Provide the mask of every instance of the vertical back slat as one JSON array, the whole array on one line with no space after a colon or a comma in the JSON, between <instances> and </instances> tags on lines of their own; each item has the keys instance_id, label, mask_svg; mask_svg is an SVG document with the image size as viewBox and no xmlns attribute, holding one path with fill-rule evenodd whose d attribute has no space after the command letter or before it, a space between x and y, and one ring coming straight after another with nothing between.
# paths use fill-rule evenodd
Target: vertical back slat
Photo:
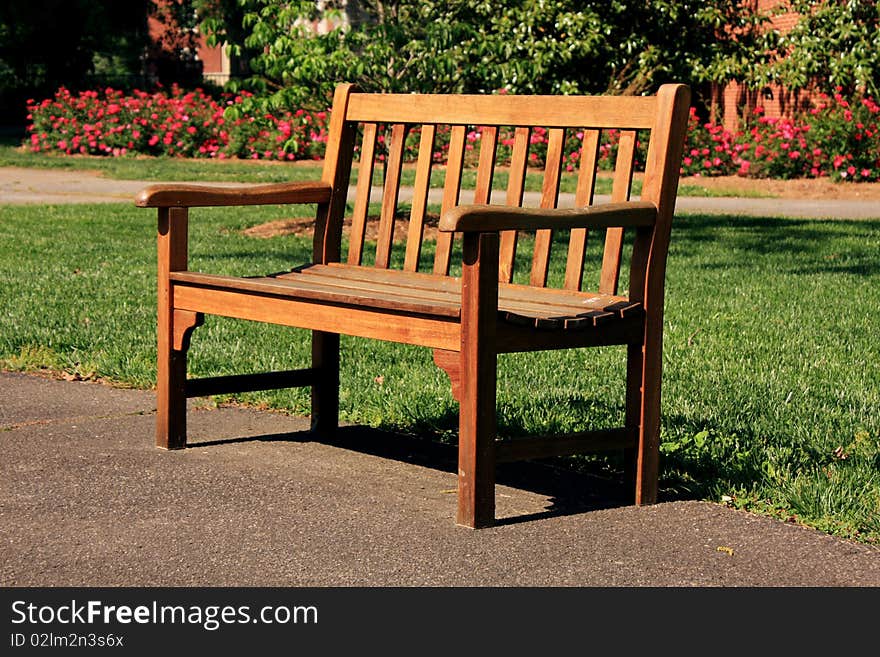
<instances>
[{"instance_id":1,"label":"vertical back slat","mask_svg":"<svg viewBox=\"0 0 880 657\"><path fill-rule=\"evenodd\" d=\"M391 132L391 143L389 149L379 226L377 238L377 248L375 266L379 268L386 268L390 266L391 251L398 200L406 129L405 124L393 124Z\"/></svg>"},{"instance_id":2,"label":"vertical back slat","mask_svg":"<svg viewBox=\"0 0 880 657\"><path fill-rule=\"evenodd\" d=\"M526 170L531 131L530 127L516 127L514 137L514 143L511 156L506 202L506 206L517 207L522 206ZM512 282L518 231L511 230L501 232L499 252L499 281Z\"/></svg>"},{"instance_id":3,"label":"vertical back slat","mask_svg":"<svg viewBox=\"0 0 880 657\"><path fill-rule=\"evenodd\" d=\"M404 271L417 271L421 252L424 222L430 182L436 126L432 124L422 125L413 195L404 266Z\"/></svg>"},{"instance_id":4,"label":"vertical back slat","mask_svg":"<svg viewBox=\"0 0 880 657\"><path fill-rule=\"evenodd\" d=\"M600 130L593 129L584 131L575 199L575 207L584 207L592 205L596 178L596 169L599 150L599 144ZM580 290L582 286L584 263L587 241L587 228L576 228L571 230L565 275L564 288L571 290Z\"/></svg>"},{"instance_id":5,"label":"vertical back slat","mask_svg":"<svg viewBox=\"0 0 880 657\"><path fill-rule=\"evenodd\" d=\"M377 134L377 124L369 123L364 126L358 174L358 182L352 218L352 226L349 243L348 256L348 264L355 265L360 265L362 259L365 231L373 173L375 149Z\"/></svg>"},{"instance_id":6,"label":"vertical back slat","mask_svg":"<svg viewBox=\"0 0 880 657\"><path fill-rule=\"evenodd\" d=\"M612 202L622 202L629 200L632 179L636 140L636 132L632 130L621 131L616 162L612 193ZM599 293L612 294L617 293L623 242L623 228L609 228L606 233L606 237L602 269L600 278Z\"/></svg>"},{"instance_id":7,"label":"vertical back slat","mask_svg":"<svg viewBox=\"0 0 880 657\"><path fill-rule=\"evenodd\" d=\"M541 208L555 208L557 204L561 171L565 132L564 128L554 128L549 131L546 162L542 189ZM552 238L552 229L543 229L536 232L530 281L530 285L542 287L546 285Z\"/></svg>"},{"instance_id":8,"label":"vertical back slat","mask_svg":"<svg viewBox=\"0 0 880 657\"><path fill-rule=\"evenodd\" d=\"M612 192L612 202L623 202L629 200L633 173L633 166L636 142L636 131L632 130L621 131L619 141Z\"/></svg>"},{"instance_id":9,"label":"vertical back slat","mask_svg":"<svg viewBox=\"0 0 880 657\"><path fill-rule=\"evenodd\" d=\"M354 86L350 84L341 84L335 89L322 176L322 180L330 185L335 190L347 190L349 185L353 150L356 132L355 125L347 119L349 101L354 91ZM313 262L318 263L339 262L341 255L342 224L347 202L346 194L332 194L330 202L318 204L313 241Z\"/></svg>"},{"instance_id":10,"label":"vertical back slat","mask_svg":"<svg viewBox=\"0 0 880 657\"><path fill-rule=\"evenodd\" d=\"M494 125L481 129L481 141L474 199L474 204L490 204L492 183L495 165L498 128Z\"/></svg>"},{"instance_id":11,"label":"vertical back slat","mask_svg":"<svg viewBox=\"0 0 880 657\"><path fill-rule=\"evenodd\" d=\"M441 214L458 204L460 189L466 131L465 125L454 125L451 130L443 197L441 207ZM434 274L447 275L449 271L453 233L439 232L437 239L434 268Z\"/></svg>"}]
</instances>

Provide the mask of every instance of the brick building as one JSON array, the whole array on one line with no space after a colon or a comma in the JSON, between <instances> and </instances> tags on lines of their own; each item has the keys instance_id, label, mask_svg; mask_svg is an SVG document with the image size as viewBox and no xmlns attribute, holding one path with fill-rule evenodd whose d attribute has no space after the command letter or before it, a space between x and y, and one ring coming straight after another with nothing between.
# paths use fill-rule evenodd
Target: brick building
<instances>
[{"instance_id":1,"label":"brick building","mask_svg":"<svg viewBox=\"0 0 880 657\"><path fill-rule=\"evenodd\" d=\"M758 107L762 107L766 116L775 117L790 116L792 112L809 104L811 96L808 91L793 92L773 83L761 89L749 89L743 83L731 82L725 85L714 84L712 91L712 106L711 110L714 120L722 122L725 128L733 131L739 127L741 118ZM799 21L799 14L787 11L777 13L784 0L745 0L752 8L771 16L771 28L784 34L791 30Z\"/></svg>"},{"instance_id":2,"label":"brick building","mask_svg":"<svg viewBox=\"0 0 880 657\"><path fill-rule=\"evenodd\" d=\"M148 78L181 81L206 81L221 85L229 80L232 68L230 58L222 46L208 46L204 35L194 28L190 29L180 27L164 11L164 7L178 0L155 0L156 5L147 17L148 31L150 43L146 65Z\"/></svg>"}]
</instances>

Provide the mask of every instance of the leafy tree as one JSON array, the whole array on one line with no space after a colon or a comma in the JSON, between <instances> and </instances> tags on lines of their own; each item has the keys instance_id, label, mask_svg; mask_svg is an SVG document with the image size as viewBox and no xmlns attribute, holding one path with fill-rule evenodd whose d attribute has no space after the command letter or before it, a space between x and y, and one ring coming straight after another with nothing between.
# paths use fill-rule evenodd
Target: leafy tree
<instances>
[{"instance_id":1,"label":"leafy tree","mask_svg":"<svg viewBox=\"0 0 880 657\"><path fill-rule=\"evenodd\" d=\"M762 74L767 81L778 82L791 89L801 89L814 85L826 91L832 91L839 86L847 93L858 91L876 96L880 93L880 5L874 0L788 0L780 6L779 11L792 11L800 14L800 20L790 32L780 37L778 52L784 56L775 59L762 69Z\"/></svg>"},{"instance_id":2,"label":"leafy tree","mask_svg":"<svg viewBox=\"0 0 880 657\"><path fill-rule=\"evenodd\" d=\"M146 49L145 74L151 84L155 82L165 85L175 83L190 87L201 84L203 71L202 64L197 57L199 38L198 30L200 17L197 11L196 0L149 0L150 15L162 26L157 34L152 37Z\"/></svg>"},{"instance_id":3,"label":"leafy tree","mask_svg":"<svg viewBox=\"0 0 880 657\"><path fill-rule=\"evenodd\" d=\"M363 0L337 4L329 0L240 0L242 44L253 50L252 77L247 84L268 107L326 107L335 84L342 80L356 82L363 90L396 91L490 92L502 88L514 93L645 93L670 79L694 84L737 78L756 61L754 54L766 36L760 28L764 18L743 9L740 0L507 0L490 2L486 0ZM218 34L229 34L232 27L221 20L203 24ZM315 24L322 19L331 21L329 30L315 30Z\"/></svg>"},{"instance_id":4,"label":"leafy tree","mask_svg":"<svg viewBox=\"0 0 880 657\"><path fill-rule=\"evenodd\" d=\"M230 59L230 71L233 77L242 77L250 74L250 60L260 52L263 48L249 48L243 44L248 34L244 28L245 4L237 0L187 0L193 3L194 13L199 17L199 27L207 37L206 41L209 46L226 45Z\"/></svg>"},{"instance_id":5,"label":"leafy tree","mask_svg":"<svg viewBox=\"0 0 880 657\"><path fill-rule=\"evenodd\" d=\"M3 0L0 4L0 105L3 121L23 120L26 98L50 96L59 86L84 87L90 76L97 74L106 77L119 76L138 71L146 37L147 0L124 2L109 0Z\"/></svg>"}]
</instances>

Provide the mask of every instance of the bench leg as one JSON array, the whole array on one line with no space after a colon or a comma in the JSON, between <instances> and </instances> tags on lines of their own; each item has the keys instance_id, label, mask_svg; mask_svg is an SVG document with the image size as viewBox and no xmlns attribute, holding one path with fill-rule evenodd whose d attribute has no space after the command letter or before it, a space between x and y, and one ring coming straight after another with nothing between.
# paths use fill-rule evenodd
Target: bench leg
<instances>
[{"instance_id":1,"label":"bench leg","mask_svg":"<svg viewBox=\"0 0 880 657\"><path fill-rule=\"evenodd\" d=\"M460 402L458 472L458 498L457 523L474 529L494 525L495 500L495 473L494 444L496 433L496 360L494 354L462 352L462 371L477 374L464 377L462 394Z\"/></svg>"},{"instance_id":2,"label":"bench leg","mask_svg":"<svg viewBox=\"0 0 880 657\"><path fill-rule=\"evenodd\" d=\"M474 383L464 393L461 374L465 366L463 353L440 350L434 350L434 362L449 375L454 399L460 403L459 430L459 471L457 524L475 528L491 525L494 521L494 453L496 394L496 362L470 363L471 371L483 372L469 379ZM473 357L468 353L468 360Z\"/></svg>"},{"instance_id":3,"label":"bench leg","mask_svg":"<svg viewBox=\"0 0 880 657\"><path fill-rule=\"evenodd\" d=\"M192 331L203 323L204 318L202 314L188 311L174 310L169 313L170 325L164 321L160 324L158 346L157 399L157 423L156 446L166 449L180 449L186 447L186 387L187 355Z\"/></svg>"},{"instance_id":4,"label":"bench leg","mask_svg":"<svg viewBox=\"0 0 880 657\"><path fill-rule=\"evenodd\" d=\"M642 344L631 344L627 346L626 385L626 403L625 426L629 429L635 428L637 435L640 431L641 421L642 391L643 349ZM630 502L635 502L635 483L637 478L638 458L638 444L637 446L624 449L624 474L625 482L632 485Z\"/></svg>"},{"instance_id":5,"label":"bench leg","mask_svg":"<svg viewBox=\"0 0 880 657\"><path fill-rule=\"evenodd\" d=\"M334 435L338 427L339 403L339 360L340 338L339 334L316 331L312 331L312 366L316 373L316 379L312 386L312 392L311 399L312 403L311 430L315 433L327 437Z\"/></svg>"},{"instance_id":6,"label":"bench leg","mask_svg":"<svg viewBox=\"0 0 880 657\"><path fill-rule=\"evenodd\" d=\"M646 341L645 345L629 345L628 350L627 383L627 426L638 425L638 444L635 453L627 454L627 466L634 478L636 505L654 504L657 500L658 490L660 410L661 376L661 348L656 339Z\"/></svg>"},{"instance_id":7,"label":"bench leg","mask_svg":"<svg viewBox=\"0 0 880 657\"><path fill-rule=\"evenodd\" d=\"M159 343L157 382L157 405L156 446L165 449L183 449L186 445L186 398L185 393L187 361L185 351L180 351L170 348L170 341L165 341L160 336ZM167 348L163 343L168 342Z\"/></svg>"},{"instance_id":8,"label":"bench leg","mask_svg":"<svg viewBox=\"0 0 880 657\"><path fill-rule=\"evenodd\" d=\"M160 208L158 216L158 244L157 271L158 293L157 302L157 403L156 446L165 449L183 449L186 445L186 353L191 332L201 321L201 316L196 313L175 311L173 301L173 287L169 278L170 272L187 269L187 234L188 214L186 208Z\"/></svg>"},{"instance_id":9,"label":"bench leg","mask_svg":"<svg viewBox=\"0 0 880 657\"><path fill-rule=\"evenodd\" d=\"M495 342L496 331L498 260L498 234L466 234L463 243L462 299L461 322L462 329L459 372L460 382L460 396L457 523L472 528L494 525L495 495L496 380L497 357Z\"/></svg>"}]
</instances>

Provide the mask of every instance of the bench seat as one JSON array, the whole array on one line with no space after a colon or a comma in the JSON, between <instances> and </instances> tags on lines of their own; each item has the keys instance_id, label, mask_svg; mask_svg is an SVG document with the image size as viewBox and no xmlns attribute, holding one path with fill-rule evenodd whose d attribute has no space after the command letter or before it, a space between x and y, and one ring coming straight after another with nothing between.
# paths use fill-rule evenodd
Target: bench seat
<instances>
[{"instance_id":1,"label":"bench seat","mask_svg":"<svg viewBox=\"0 0 880 657\"><path fill-rule=\"evenodd\" d=\"M397 311L433 317L459 319L461 312L461 279L453 277L441 277L422 273L372 269L338 264L322 265L311 264L292 271L268 276L243 278L195 272L175 272L170 275L176 285L223 290L245 291L267 296L295 298L320 304ZM499 287L498 320L522 326L533 326L538 329L583 330L589 328L607 326L624 319L632 319L643 316L644 312L641 304L620 296L500 283Z\"/></svg>"}]
</instances>

